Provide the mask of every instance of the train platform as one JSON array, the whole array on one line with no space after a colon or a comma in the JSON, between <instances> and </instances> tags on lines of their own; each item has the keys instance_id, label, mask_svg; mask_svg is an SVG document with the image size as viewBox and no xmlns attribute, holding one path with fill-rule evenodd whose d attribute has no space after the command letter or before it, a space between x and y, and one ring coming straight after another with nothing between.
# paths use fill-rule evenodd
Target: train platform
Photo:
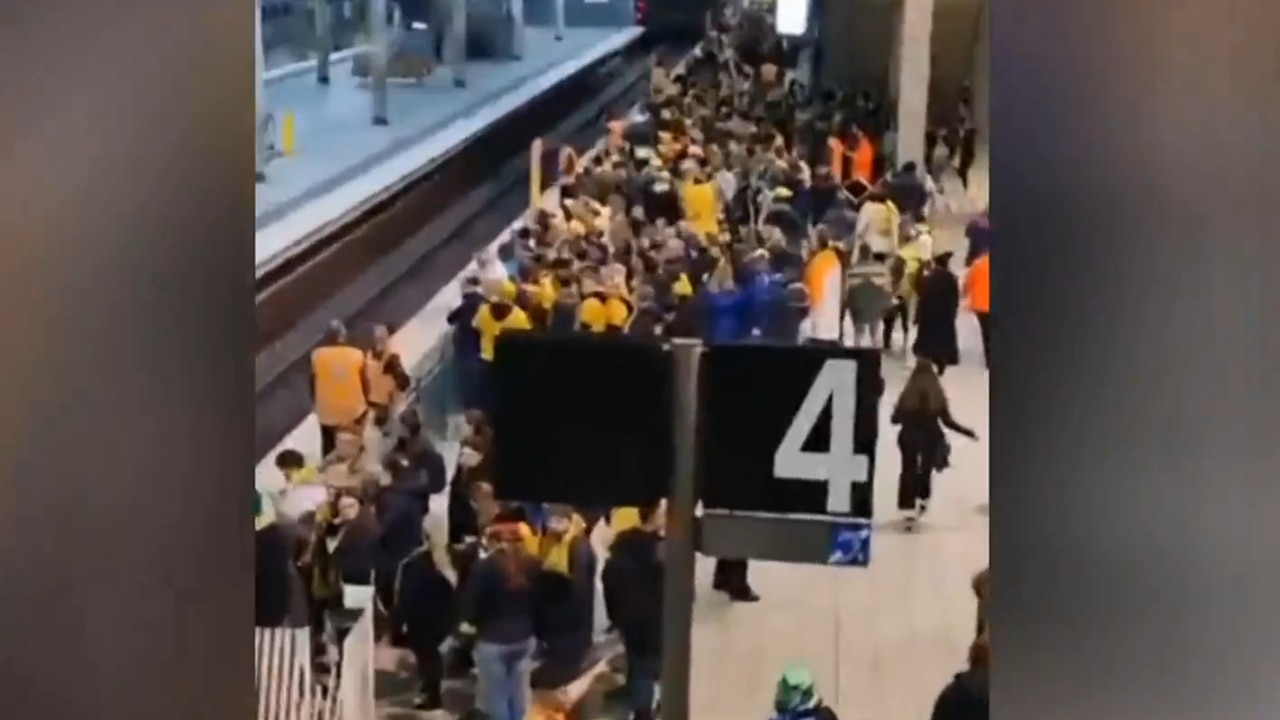
<instances>
[{"instance_id":1,"label":"train platform","mask_svg":"<svg viewBox=\"0 0 1280 720\"><path fill-rule=\"evenodd\" d=\"M489 125L527 103L578 70L628 45L642 34L634 27L567 27L563 41L555 41L550 27L527 27L526 54L521 60L471 62L467 69L467 88L454 88L447 67L420 83L390 83L390 125L378 128L371 123L372 101L368 88L351 74L351 53L342 53L332 67L330 86L320 86L304 66L292 72L273 72L266 88L269 111L279 118L290 112L295 119L297 145L292 155L273 160L267 168L267 180L256 186L255 266L260 273L419 175Z\"/></svg>"}]
</instances>

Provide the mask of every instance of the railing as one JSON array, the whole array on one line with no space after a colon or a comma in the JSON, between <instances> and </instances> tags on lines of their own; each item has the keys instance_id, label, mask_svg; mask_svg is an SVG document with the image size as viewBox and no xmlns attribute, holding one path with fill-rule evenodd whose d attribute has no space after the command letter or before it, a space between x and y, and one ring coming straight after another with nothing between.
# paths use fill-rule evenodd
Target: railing
<instances>
[{"instance_id":1,"label":"railing","mask_svg":"<svg viewBox=\"0 0 1280 720\"><path fill-rule=\"evenodd\" d=\"M374 720L376 711L374 684L374 656L376 649L372 609L365 611L344 639L331 670L322 677L317 677L312 664L312 633L308 627L255 628L255 658L257 701L257 720Z\"/></svg>"}]
</instances>

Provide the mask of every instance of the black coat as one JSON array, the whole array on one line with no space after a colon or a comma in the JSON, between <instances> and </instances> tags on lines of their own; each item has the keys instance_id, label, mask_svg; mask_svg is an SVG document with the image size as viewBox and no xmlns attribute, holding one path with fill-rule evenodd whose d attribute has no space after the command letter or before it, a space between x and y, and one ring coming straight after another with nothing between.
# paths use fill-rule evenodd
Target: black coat
<instances>
[{"instance_id":1,"label":"black coat","mask_svg":"<svg viewBox=\"0 0 1280 720\"><path fill-rule=\"evenodd\" d=\"M921 283L917 312L919 326L913 350L916 355L942 366L953 366L959 364L959 352L956 323L960 301L960 291L958 279L949 269L937 268L928 273Z\"/></svg>"},{"instance_id":2,"label":"black coat","mask_svg":"<svg viewBox=\"0 0 1280 720\"><path fill-rule=\"evenodd\" d=\"M437 566L431 552L425 546L411 554L400 564L396 574L395 597L390 619L395 632L403 632L408 645L412 647L438 647L452 633L458 622L457 594L453 585Z\"/></svg>"},{"instance_id":3,"label":"black coat","mask_svg":"<svg viewBox=\"0 0 1280 720\"><path fill-rule=\"evenodd\" d=\"M639 656L658 657L661 651L663 588L665 571L659 550L661 539L656 533L637 528L622 532L614 540L602 576L605 605L610 621L618 630L628 651Z\"/></svg>"},{"instance_id":4,"label":"black coat","mask_svg":"<svg viewBox=\"0 0 1280 720\"><path fill-rule=\"evenodd\" d=\"M955 675L953 679L938 695L930 720L989 720L989 687L988 672L980 669L972 669Z\"/></svg>"},{"instance_id":5,"label":"black coat","mask_svg":"<svg viewBox=\"0 0 1280 720\"><path fill-rule=\"evenodd\" d=\"M391 577L403 560L421 546L423 535L423 521L429 509L430 492L426 481L415 474L406 479L398 480L379 490L376 501L377 515L381 531L378 571Z\"/></svg>"},{"instance_id":6,"label":"black coat","mask_svg":"<svg viewBox=\"0 0 1280 720\"><path fill-rule=\"evenodd\" d=\"M282 627L288 623L290 612L294 582L290 575L296 571L293 565L293 543L286 530L280 525L273 523L255 532L255 627Z\"/></svg>"},{"instance_id":7,"label":"black coat","mask_svg":"<svg viewBox=\"0 0 1280 720\"><path fill-rule=\"evenodd\" d=\"M544 657L547 661L558 662L577 668L584 662L593 644L594 624L595 583L597 570L595 553L587 536L583 535L574 539L570 548L569 575L546 571L539 573L537 583L538 637L544 644Z\"/></svg>"}]
</instances>

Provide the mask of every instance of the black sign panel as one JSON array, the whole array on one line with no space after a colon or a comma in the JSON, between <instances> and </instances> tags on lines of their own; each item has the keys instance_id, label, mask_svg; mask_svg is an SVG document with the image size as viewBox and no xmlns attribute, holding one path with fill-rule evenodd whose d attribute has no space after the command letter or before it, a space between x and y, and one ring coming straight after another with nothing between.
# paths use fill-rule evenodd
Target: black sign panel
<instances>
[{"instance_id":1,"label":"black sign panel","mask_svg":"<svg viewBox=\"0 0 1280 720\"><path fill-rule=\"evenodd\" d=\"M785 514L811 514L871 518L879 403L883 390L880 351L822 346L731 345L710 347L701 358L699 478L705 508Z\"/></svg>"},{"instance_id":2,"label":"black sign panel","mask_svg":"<svg viewBox=\"0 0 1280 720\"><path fill-rule=\"evenodd\" d=\"M651 342L619 335L587 335L557 336L527 332L502 335L497 345L489 379L494 395L492 424L495 432L494 485L498 499L564 503L587 507L651 504L667 494L673 466L673 370L670 352Z\"/></svg>"}]
</instances>

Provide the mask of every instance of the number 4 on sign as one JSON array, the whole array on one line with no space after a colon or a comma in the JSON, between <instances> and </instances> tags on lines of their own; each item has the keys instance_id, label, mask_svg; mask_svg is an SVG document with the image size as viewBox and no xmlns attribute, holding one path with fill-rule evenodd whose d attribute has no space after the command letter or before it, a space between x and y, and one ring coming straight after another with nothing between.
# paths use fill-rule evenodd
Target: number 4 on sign
<instances>
[{"instance_id":1,"label":"number 4 on sign","mask_svg":"<svg viewBox=\"0 0 1280 720\"><path fill-rule=\"evenodd\" d=\"M856 454L854 447L854 423L858 369L857 361L848 359L827 360L814 380L775 452L773 474L778 480L799 480L825 483L827 487L827 512L834 514L848 514L852 508L852 491L854 483L866 483L869 479L870 462L868 456ZM803 451L803 444L812 432L828 402L832 405L829 450L825 452Z\"/></svg>"}]
</instances>

